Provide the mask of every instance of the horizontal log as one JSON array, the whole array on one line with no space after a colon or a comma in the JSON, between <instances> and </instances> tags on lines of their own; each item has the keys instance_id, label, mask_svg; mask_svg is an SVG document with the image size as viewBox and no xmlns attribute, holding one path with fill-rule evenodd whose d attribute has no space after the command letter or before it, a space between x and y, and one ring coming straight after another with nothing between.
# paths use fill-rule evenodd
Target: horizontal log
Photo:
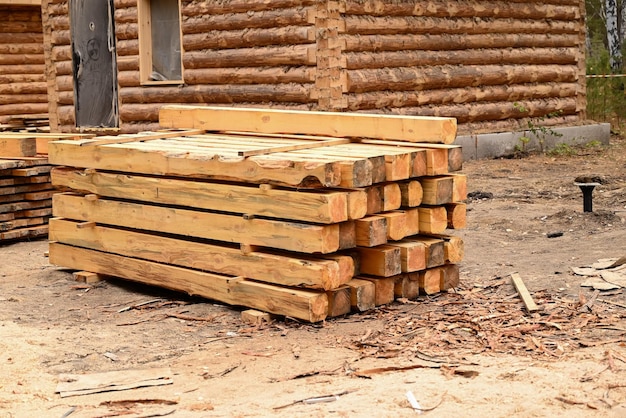
<instances>
[{"instance_id":1,"label":"horizontal log","mask_svg":"<svg viewBox=\"0 0 626 418\"><path fill-rule=\"evenodd\" d=\"M579 123L583 120L580 113L571 115L567 115L559 117L544 118L540 120L531 118L523 118L512 120L503 120L476 122L459 124L459 135L470 135L486 133L514 131L518 131L531 122L534 126L560 126Z\"/></svg>"},{"instance_id":2,"label":"horizontal log","mask_svg":"<svg viewBox=\"0 0 626 418\"><path fill-rule=\"evenodd\" d=\"M43 44L43 33L0 33L0 44L14 44L19 43L32 44L39 43Z\"/></svg>"},{"instance_id":3,"label":"horizontal log","mask_svg":"<svg viewBox=\"0 0 626 418\"><path fill-rule=\"evenodd\" d=\"M130 57L139 55L139 41L135 39L129 40L120 40L116 42L116 51L118 57Z\"/></svg>"},{"instance_id":4,"label":"horizontal log","mask_svg":"<svg viewBox=\"0 0 626 418\"><path fill-rule=\"evenodd\" d=\"M8 3L11 4L11 1L4 1L3 9L4 10L0 11L0 15L3 19L3 21L18 22L32 22L41 21L41 17L38 9L33 8L28 6L24 7L10 7L4 6Z\"/></svg>"},{"instance_id":5,"label":"horizontal log","mask_svg":"<svg viewBox=\"0 0 626 418\"><path fill-rule=\"evenodd\" d=\"M577 66L543 65L529 65L525 66L505 65L487 65L483 66L464 66L408 67L377 69L355 70L348 71L347 78L347 88L350 93L391 90L395 91L406 90L424 90L450 88L492 85L557 82L573 82L578 79L579 73Z\"/></svg>"},{"instance_id":6,"label":"horizontal log","mask_svg":"<svg viewBox=\"0 0 626 418\"><path fill-rule=\"evenodd\" d=\"M326 293L278 287L237 277L224 276L142 260L54 243L51 243L49 252L51 263L70 268L114 276L150 285L158 286L235 305L244 304L248 307L313 322L325 320L328 309L328 302Z\"/></svg>"},{"instance_id":7,"label":"horizontal log","mask_svg":"<svg viewBox=\"0 0 626 418\"><path fill-rule=\"evenodd\" d=\"M116 23L137 23L138 19L138 10L136 5L128 5L125 7L123 7L118 4L117 3L115 9L114 18Z\"/></svg>"},{"instance_id":8,"label":"horizontal log","mask_svg":"<svg viewBox=\"0 0 626 418\"><path fill-rule=\"evenodd\" d=\"M0 115L19 115L42 114L48 114L48 103L46 99L45 103L31 103L9 104L4 104L0 105Z\"/></svg>"},{"instance_id":9,"label":"horizontal log","mask_svg":"<svg viewBox=\"0 0 626 418\"><path fill-rule=\"evenodd\" d=\"M189 16L208 15L234 13L247 13L249 10L255 12L260 11L307 6L313 6L317 4L317 0L272 0L271 2L263 1L237 0L231 0L227 2L184 2L181 9L182 16Z\"/></svg>"},{"instance_id":10,"label":"horizontal log","mask_svg":"<svg viewBox=\"0 0 626 418\"><path fill-rule=\"evenodd\" d=\"M8 34L13 33L17 34L24 33L34 33L39 34L43 32L42 26L41 19L34 21L10 21L3 20L3 24L0 27L0 33L6 33ZM32 13L35 14L37 17L37 13Z\"/></svg>"},{"instance_id":11,"label":"horizontal log","mask_svg":"<svg viewBox=\"0 0 626 418\"><path fill-rule=\"evenodd\" d=\"M53 31L60 30L69 30L70 28L69 17L69 13L61 15L54 15L49 18L46 24L50 26Z\"/></svg>"},{"instance_id":12,"label":"horizontal log","mask_svg":"<svg viewBox=\"0 0 626 418\"><path fill-rule=\"evenodd\" d=\"M577 111L577 100L574 96L570 98L558 98L527 101L522 102L526 110L523 113L516 104L511 102L469 103L453 105L427 106L420 108L403 108L400 112L408 112L405 114L411 114L425 116L439 116L443 115L456 118L459 123L499 120L514 118L518 119L524 117L544 117L559 111L562 115L574 115Z\"/></svg>"},{"instance_id":13,"label":"horizontal log","mask_svg":"<svg viewBox=\"0 0 626 418\"><path fill-rule=\"evenodd\" d=\"M257 48L245 48L222 50L185 52L183 55L183 65L185 69L211 68L264 66L303 65L316 65L315 49L314 45L306 44L308 45L280 46Z\"/></svg>"},{"instance_id":14,"label":"horizontal log","mask_svg":"<svg viewBox=\"0 0 626 418\"><path fill-rule=\"evenodd\" d=\"M291 8L273 9L254 12L246 11L239 13L198 15L189 17L182 22L182 30L184 34L202 33L217 30L239 30L261 28L275 28L287 26L307 26L315 23L315 7L293 7Z\"/></svg>"},{"instance_id":15,"label":"horizontal log","mask_svg":"<svg viewBox=\"0 0 626 418\"><path fill-rule=\"evenodd\" d=\"M139 58L138 54L133 56L118 56L117 62L118 72L129 71L139 71ZM187 71L187 69L184 70Z\"/></svg>"},{"instance_id":16,"label":"horizontal log","mask_svg":"<svg viewBox=\"0 0 626 418\"><path fill-rule=\"evenodd\" d=\"M69 2L66 0L58 0L54 1L50 1L48 4L48 14L51 16L65 15L67 16L69 12Z\"/></svg>"},{"instance_id":17,"label":"horizontal log","mask_svg":"<svg viewBox=\"0 0 626 418\"><path fill-rule=\"evenodd\" d=\"M56 30L58 31L53 31L51 35L51 41L52 45L70 45L71 43L71 35L69 30Z\"/></svg>"},{"instance_id":18,"label":"horizontal log","mask_svg":"<svg viewBox=\"0 0 626 418\"><path fill-rule=\"evenodd\" d=\"M379 91L346 95L348 107L350 111L373 109L409 107L433 104L447 104L458 103L507 101L511 102L530 99L538 99L556 97L570 97L576 95L580 85L575 83L529 83L525 84L468 87L433 90L409 91Z\"/></svg>"},{"instance_id":19,"label":"horizontal log","mask_svg":"<svg viewBox=\"0 0 626 418\"><path fill-rule=\"evenodd\" d=\"M65 194L55 194L53 198L53 215L78 221L87 221L117 226L227 242L261 246L306 253L318 253L327 254L340 250L340 224L322 225L315 225L292 222L286 222L257 218L249 219L239 216L187 209L182 209L103 199L89 200L84 197Z\"/></svg>"},{"instance_id":20,"label":"horizontal log","mask_svg":"<svg viewBox=\"0 0 626 418\"><path fill-rule=\"evenodd\" d=\"M53 46L52 49L52 57L51 57L54 62L63 61L72 61L72 49L70 45L60 45L58 46Z\"/></svg>"},{"instance_id":21,"label":"horizontal log","mask_svg":"<svg viewBox=\"0 0 626 418\"><path fill-rule=\"evenodd\" d=\"M508 3L483 1L479 2L462 1L456 2L452 5L448 2L440 0L426 3L414 2L395 2L391 3L380 0L369 0L360 2L346 2L346 14L381 16L425 16L458 18L463 17L470 18L475 17L484 18L495 17L499 18L534 19L576 20L581 17L579 4L569 6L527 2L521 3Z\"/></svg>"},{"instance_id":22,"label":"horizontal log","mask_svg":"<svg viewBox=\"0 0 626 418\"><path fill-rule=\"evenodd\" d=\"M584 30L584 25L576 21L523 20L511 19L477 18L457 18L453 19L432 17L362 17L348 14L345 18L345 33L350 34L370 35L375 34L421 34L425 33L436 34L474 34L525 33L548 34L563 34L567 33L576 34Z\"/></svg>"},{"instance_id":23,"label":"horizontal log","mask_svg":"<svg viewBox=\"0 0 626 418\"><path fill-rule=\"evenodd\" d=\"M24 75L28 74L31 75L35 75L39 77L45 73L45 65L8 65L0 66L0 76L7 75Z\"/></svg>"},{"instance_id":24,"label":"horizontal log","mask_svg":"<svg viewBox=\"0 0 626 418\"><path fill-rule=\"evenodd\" d=\"M39 54L0 54L0 66L5 65L31 65L44 64L45 62L43 53Z\"/></svg>"},{"instance_id":25,"label":"horizontal log","mask_svg":"<svg viewBox=\"0 0 626 418\"><path fill-rule=\"evenodd\" d=\"M177 179L156 178L129 174L124 175L64 168L56 168L51 173L52 183L56 186L61 186L84 192L115 198L146 201L161 204L184 206L294 220L328 224L342 222L354 217L365 216L365 207L349 210L348 203L350 199L366 200L365 191L336 191L300 192L287 189L259 187L246 185L192 181Z\"/></svg>"},{"instance_id":26,"label":"horizontal log","mask_svg":"<svg viewBox=\"0 0 626 418\"><path fill-rule=\"evenodd\" d=\"M37 43L14 43L10 44L0 44L0 54L43 54L43 44Z\"/></svg>"},{"instance_id":27,"label":"horizontal log","mask_svg":"<svg viewBox=\"0 0 626 418\"><path fill-rule=\"evenodd\" d=\"M98 226L79 228L79 223L61 219L51 219L50 224L50 240L61 243L110 253L205 271L236 276L240 276L275 284L304 288L329 290L338 287L350 280L354 274L354 264L352 258L345 256L337 256L335 260L310 257L299 254L280 253L268 251L255 251L244 254L238 246L219 245L211 242L198 242L137 231Z\"/></svg>"},{"instance_id":28,"label":"horizontal log","mask_svg":"<svg viewBox=\"0 0 626 418\"><path fill-rule=\"evenodd\" d=\"M47 92L40 94L0 94L0 105L5 104L13 104L36 103L48 103L48 99Z\"/></svg>"},{"instance_id":29,"label":"horizontal log","mask_svg":"<svg viewBox=\"0 0 626 418\"><path fill-rule=\"evenodd\" d=\"M519 48L513 49L500 49L460 50L448 51L402 51L384 52L346 53L346 69L362 69L395 67L450 65L494 65L498 64L505 65L548 65L552 64L563 65L576 65L581 51L577 48Z\"/></svg>"},{"instance_id":30,"label":"horizontal log","mask_svg":"<svg viewBox=\"0 0 626 418\"><path fill-rule=\"evenodd\" d=\"M242 48L247 47L277 45L290 45L311 43L315 41L315 28L311 26L288 26L284 27L256 29L232 30L219 31L214 30L203 33L193 34L185 34L183 37L183 49L186 51L216 49Z\"/></svg>"},{"instance_id":31,"label":"horizontal log","mask_svg":"<svg viewBox=\"0 0 626 418\"><path fill-rule=\"evenodd\" d=\"M312 103L316 101L310 97L311 85L290 83L284 84L216 85L202 85L175 87L161 86L155 88L143 87L130 87L122 89L119 95L122 102L122 113L124 107L129 104L168 103L176 102L197 104L210 103L214 104L221 103L231 103L246 102L250 103L281 102ZM62 103L69 104L65 101L61 100Z\"/></svg>"},{"instance_id":32,"label":"horizontal log","mask_svg":"<svg viewBox=\"0 0 626 418\"><path fill-rule=\"evenodd\" d=\"M47 98L47 84L44 82L32 82L30 83L22 83L0 84L0 95L32 94L45 94Z\"/></svg>"},{"instance_id":33,"label":"horizontal log","mask_svg":"<svg viewBox=\"0 0 626 418\"><path fill-rule=\"evenodd\" d=\"M497 36L487 36L483 34L447 34L376 35L342 35L341 38L345 44L345 52L376 51L432 50L458 50L492 48L552 48L579 47L579 41L578 34L537 34L515 33L502 33Z\"/></svg>"},{"instance_id":34,"label":"horizontal log","mask_svg":"<svg viewBox=\"0 0 626 418\"><path fill-rule=\"evenodd\" d=\"M54 62L55 71L57 75L69 75L73 74L73 69L72 62L73 61L70 60L66 61Z\"/></svg>"},{"instance_id":35,"label":"horizontal log","mask_svg":"<svg viewBox=\"0 0 626 418\"><path fill-rule=\"evenodd\" d=\"M315 81L315 68L310 66L278 66L280 67L260 68L254 67L232 68L218 68L186 69L184 74L185 84L270 84L293 83L311 83Z\"/></svg>"}]
</instances>

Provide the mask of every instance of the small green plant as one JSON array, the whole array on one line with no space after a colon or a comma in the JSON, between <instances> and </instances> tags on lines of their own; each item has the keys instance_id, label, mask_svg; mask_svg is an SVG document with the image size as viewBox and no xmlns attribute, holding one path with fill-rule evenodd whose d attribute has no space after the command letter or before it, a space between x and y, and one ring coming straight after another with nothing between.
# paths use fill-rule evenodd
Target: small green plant
<instances>
[{"instance_id":1,"label":"small green plant","mask_svg":"<svg viewBox=\"0 0 626 418\"><path fill-rule=\"evenodd\" d=\"M547 155L552 156L571 156L576 154L576 150L573 147L566 143L558 143L553 149L547 152Z\"/></svg>"},{"instance_id":2,"label":"small green plant","mask_svg":"<svg viewBox=\"0 0 626 418\"><path fill-rule=\"evenodd\" d=\"M548 137L561 137L563 134L554 130L550 127L543 126L540 124L548 118L560 116L562 112L560 110L551 112L544 116L528 120L525 127L520 126L525 134L520 138L521 146L518 151L527 152L527 145L532 140L531 136L537 139L541 153L545 153L545 142ZM515 102L514 105L515 109L522 113L529 113L529 111L522 103ZM517 145L515 150L518 150Z\"/></svg>"},{"instance_id":3,"label":"small green plant","mask_svg":"<svg viewBox=\"0 0 626 418\"><path fill-rule=\"evenodd\" d=\"M600 141L596 140L593 140L586 143L585 142L585 147L590 148L594 148L602 146L602 144Z\"/></svg>"}]
</instances>

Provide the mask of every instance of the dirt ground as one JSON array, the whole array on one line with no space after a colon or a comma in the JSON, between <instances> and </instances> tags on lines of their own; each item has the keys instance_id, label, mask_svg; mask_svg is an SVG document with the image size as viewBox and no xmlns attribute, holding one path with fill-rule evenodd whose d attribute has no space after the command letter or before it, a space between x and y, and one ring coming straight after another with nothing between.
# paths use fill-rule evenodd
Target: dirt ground
<instances>
[{"instance_id":1,"label":"dirt ground","mask_svg":"<svg viewBox=\"0 0 626 418\"><path fill-rule=\"evenodd\" d=\"M594 146L561 150L567 155L535 155L517 159L467 161L463 170L469 177L468 228L457 233L465 239L466 257L461 266L462 285L454 292L395 303L370 312L332 319L320 324L305 324L286 318L256 327L242 323L239 309L114 279L89 285L74 282L71 272L50 265L44 255L48 245L44 240L0 245L0 417L108 417L112 416L239 417L405 417L418 415L406 397L411 391L426 416L501 417L626 417L626 289L598 291L579 285L587 279L573 274L571 268L626 255L626 139L615 136L608 147ZM172 384L68 397L54 393L63 373L91 375L99 372L137 370L143 373L165 367ZM594 212L584 214L581 191L573 184L576 176L592 176L601 182L594 192ZM508 276L516 271L521 276L541 310L528 314Z\"/></svg>"}]
</instances>

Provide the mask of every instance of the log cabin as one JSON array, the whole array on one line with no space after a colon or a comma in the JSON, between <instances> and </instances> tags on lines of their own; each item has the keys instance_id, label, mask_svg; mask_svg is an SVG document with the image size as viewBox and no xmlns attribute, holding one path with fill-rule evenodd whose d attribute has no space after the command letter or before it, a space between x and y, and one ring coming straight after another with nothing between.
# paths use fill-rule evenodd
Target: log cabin
<instances>
[{"instance_id":1,"label":"log cabin","mask_svg":"<svg viewBox=\"0 0 626 418\"><path fill-rule=\"evenodd\" d=\"M32 117L47 118L48 110L47 83L46 85L43 34L41 14L41 0L0 0L0 125L14 118Z\"/></svg>"},{"instance_id":2,"label":"log cabin","mask_svg":"<svg viewBox=\"0 0 626 418\"><path fill-rule=\"evenodd\" d=\"M518 130L532 119L553 126L582 123L586 118L584 33L585 8L583 0L515 0L508 2L488 0L218 0L42 0L47 72L51 127L53 131L100 130L126 133L158 129L158 109L165 104L201 104L325 111L340 111L456 117L460 135Z\"/></svg>"}]
</instances>

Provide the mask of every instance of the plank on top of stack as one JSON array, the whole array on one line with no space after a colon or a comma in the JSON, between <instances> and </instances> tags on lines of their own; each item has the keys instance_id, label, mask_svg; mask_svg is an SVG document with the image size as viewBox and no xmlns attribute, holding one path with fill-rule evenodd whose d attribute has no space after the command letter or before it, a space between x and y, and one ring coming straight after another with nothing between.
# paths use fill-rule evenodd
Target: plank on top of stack
<instances>
[{"instance_id":1,"label":"plank on top of stack","mask_svg":"<svg viewBox=\"0 0 626 418\"><path fill-rule=\"evenodd\" d=\"M420 290L430 293L453 286L459 280L457 262L462 258L462 242L450 235L430 236L455 225L449 221L446 205L461 205L465 192L465 176L449 173L460 168L459 147L449 144L419 143L420 129L426 141L448 142L451 120L422 118L270 111L258 109L189 108L190 117L177 105L174 118L191 121L190 126L174 126L175 130L50 143L50 161L61 166L52 171L52 182L73 191L54 196L50 256L53 264L155 284L221 301L315 322L351 309L364 310L397 297L415 297ZM194 124L197 117L204 118L200 127ZM164 126L167 119L168 110L162 112ZM220 119L213 127L205 122Z\"/></svg>"}]
</instances>

